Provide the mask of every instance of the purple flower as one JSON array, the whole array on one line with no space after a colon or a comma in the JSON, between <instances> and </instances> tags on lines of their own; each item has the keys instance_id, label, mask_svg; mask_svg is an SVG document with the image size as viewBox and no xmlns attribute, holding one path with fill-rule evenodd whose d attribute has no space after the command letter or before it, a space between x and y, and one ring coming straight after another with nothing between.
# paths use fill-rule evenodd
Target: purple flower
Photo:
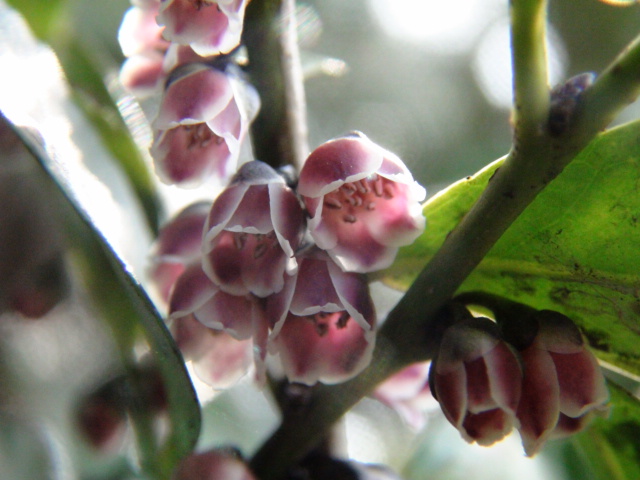
<instances>
[{"instance_id":1,"label":"purple flower","mask_svg":"<svg viewBox=\"0 0 640 480\"><path fill-rule=\"evenodd\" d=\"M520 424L519 430L522 438L525 451L528 456L534 456L548 439L569 435L582 429L594 414L605 412L608 399L608 393L602 373L595 357L586 347L580 331L570 319L559 313L551 311L538 311L533 320L538 322L538 331L532 343L520 352L524 366L524 375L522 397L517 413Z\"/></svg>"},{"instance_id":2,"label":"purple flower","mask_svg":"<svg viewBox=\"0 0 640 480\"><path fill-rule=\"evenodd\" d=\"M189 322L191 315L204 326L217 331L223 331L237 340L252 340L254 359L256 366L256 377L261 381L264 377L265 368L264 363L268 333L268 325L262 304L254 295L235 296L221 291L204 272L200 264L191 264L178 279L171 294L169 309L169 319L175 323L174 332L185 335L180 341L190 355L200 358L207 353L201 349L211 346L213 342L219 346L225 341L214 342L201 339L194 345L193 332L179 332L181 328L193 328L193 326L178 323ZM239 362L237 344L227 343L225 352L219 352L219 358L225 359L228 363L214 367L236 372ZM203 380L218 376L214 371L203 374ZM234 373L227 372L231 378ZM203 365L209 362L205 359Z\"/></svg>"},{"instance_id":3,"label":"purple flower","mask_svg":"<svg viewBox=\"0 0 640 480\"><path fill-rule=\"evenodd\" d=\"M258 101L256 92L250 86L234 76L203 64L194 63L182 66L166 89L158 115L154 122L155 137L151 152L155 162L157 173L164 182L184 186L197 185L210 175L216 175L222 183L235 171L241 144L247 132L250 119L255 112Z\"/></svg>"},{"instance_id":4,"label":"purple flower","mask_svg":"<svg viewBox=\"0 0 640 480\"><path fill-rule=\"evenodd\" d=\"M262 162L254 161L243 165L230 184L215 200L206 224L203 249L205 256L203 268L216 285L223 291L235 295L244 295L251 293L260 297L265 297L281 290L284 284L284 276L295 272L297 265L294 255L300 245L304 231L304 215L298 198L273 169Z\"/></svg>"},{"instance_id":5,"label":"purple flower","mask_svg":"<svg viewBox=\"0 0 640 480\"><path fill-rule=\"evenodd\" d=\"M421 430L426 425L425 411L437 405L429 386L428 378L431 362L422 362L412 364L393 375L376 387L374 397L395 410L406 423L415 430Z\"/></svg>"},{"instance_id":6,"label":"purple flower","mask_svg":"<svg viewBox=\"0 0 640 480\"><path fill-rule=\"evenodd\" d=\"M496 324L487 318L474 318L459 322L446 330L430 372L432 391L439 402L446 417L460 432L463 438L470 443L475 442L484 446L490 445L506 436L517 425L516 412L521 395L522 373L517 355L508 344L501 340Z\"/></svg>"},{"instance_id":7,"label":"purple flower","mask_svg":"<svg viewBox=\"0 0 640 480\"><path fill-rule=\"evenodd\" d=\"M239 340L223 331L211 329L200 323L192 314L173 320L171 331L178 347L187 361L191 361L197 376L204 382L216 389L223 389L231 387L249 371L253 363L253 343L252 339Z\"/></svg>"},{"instance_id":8,"label":"purple flower","mask_svg":"<svg viewBox=\"0 0 640 480\"><path fill-rule=\"evenodd\" d=\"M344 271L369 272L388 267L394 260L398 247L412 243L424 231L425 221L419 201L424 199L426 191L416 183L405 165L398 157L375 144L362 134L358 133L329 141L314 150L307 159L300 173L298 189L310 214L309 229L317 245L328 252Z\"/></svg>"},{"instance_id":9,"label":"purple flower","mask_svg":"<svg viewBox=\"0 0 640 480\"><path fill-rule=\"evenodd\" d=\"M247 465L236 455L228 450L218 449L201 453L189 455L180 464L172 476L172 480L256 480L256 478L251 472Z\"/></svg>"},{"instance_id":10,"label":"purple flower","mask_svg":"<svg viewBox=\"0 0 640 480\"><path fill-rule=\"evenodd\" d=\"M176 281L184 271L187 265L201 262L201 250L203 230L205 222L211 207L210 202L199 202L186 207L161 229L152 251L152 262L149 275L152 282L158 291L162 300L168 301L172 289Z\"/></svg>"},{"instance_id":11,"label":"purple flower","mask_svg":"<svg viewBox=\"0 0 640 480\"><path fill-rule=\"evenodd\" d=\"M172 42L190 45L200 56L207 56L227 53L239 45L247 0L220 0L216 1L202 0L162 0L159 14L157 18L158 24L165 26L164 37Z\"/></svg>"},{"instance_id":12,"label":"purple flower","mask_svg":"<svg viewBox=\"0 0 640 480\"><path fill-rule=\"evenodd\" d=\"M337 383L345 381L359 373L369 364L375 340L375 313L365 277L356 273L345 273L321 250L313 250L298 259L299 267L297 274L286 278L285 285L281 292L267 299L267 315L273 331L270 343L270 352L278 354L288 381L312 385L319 381L325 383Z\"/></svg>"}]
</instances>

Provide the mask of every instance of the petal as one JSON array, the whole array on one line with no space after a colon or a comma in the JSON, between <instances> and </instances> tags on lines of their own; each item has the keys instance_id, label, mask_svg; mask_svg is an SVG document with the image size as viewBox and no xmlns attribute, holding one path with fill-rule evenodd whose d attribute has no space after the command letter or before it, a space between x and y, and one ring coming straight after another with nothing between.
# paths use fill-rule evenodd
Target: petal
<instances>
[{"instance_id":1,"label":"petal","mask_svg":"<svg viewBox=\"0 0 640 480\"><path fill-rule=\"evenodd\" d=\"M289 381L312 385L319 381L328 384L344 382L361 372L370 362L374 342L365 338L365 331L350 318L343 326L339 320L342 312L336 312L325 317L326 321L320 331L317 323L306 317L288 316L280 332L273 342L281 360L284 371Z\"/></svg>"},{"instance_id":2,"label":"petal","mask_svg":"<svg viewBox=\"0 0 640 480\"><path fill-rule=\"evenodd\" d=\"M438 373L437 363L431 368L435 368L435 373L433 376L433 383L436 397L442 408L444 414L451 424L461 431L463 421L467 413L467 380L466 371L463 364L459 363L453 367L447 369L446 373Z\"/></svg>"},{"instance_id":3,"label":"petal","mask_svg":"<svg viewBox=\"0 0 640 480\"><path fill-rule=\"evenodd\" d=\"M301 316L312 315L318 312L337 312L345 309L335 289L326 261L322 259L312 258L305 257L301 259L297 278L295 290L289 309L294 315Z\"/></svg>"},{"instance_id":4,"label":"petal","mask_svg":"<svg viewBox=\"0 0 640 480\"><path fill-rule=\"evenodd\" d=\"M295 252L299 247L303 236L305 224L304 217L304 213L298 200L294 193L286 185L275 184L268 185L269 193L270 211L272 223L280 245L287 256L293 257ZM292 273L289 268L288 273Z\"/></svg>"},{"instance_id":5,"label":"petal","mask_svg":"<svg viewBox=\"0 0 640 480\"><path fill-rule=\"evenodd\" d=\"M489 375L489 383L492 397L500 408L504 410L508 415L515 416L516 411L521 398L523 373L518 359L512 349L506 343L501 342L492 350L485 354L483 358Z\"/></svg>"},{"instance_id":6,"label":"petal","mask_svg":"<svg viewBox=\"0 0 640 480\"><path fill-rule=\"evenodd\" d=\"M253 335L254 327L252 318L253 314L254 302L250 297L242 296L230 295L219 290L216 294L194 312L195 317L206 326L218 330L223 330L231 335L235 338L241 340L248 339Z\"/></svg>"},{"instance_id":7,"label":"petal","mask_svg":"<svg viewBox=\"0 0 640 480\"><path fill-rule=\"evenodd\" d=\"M477 414L489 410L495 409L498 405L493 398L489 381L489 377L493 372L488 373L484 358L481 357L473 361L465 363L466 374L467 378L467 410L472 414Z\"/></svg>"},{"instance_id":8,"label":"petal","mask_svg":"<svg viewBox=\"0 0 640 480\"><path fill-rule=\"evenodd\" d=\"M513 430L513 416L499 408L486 411L476 414L469 413L462 424L463 437L470 443L474 441L482 446L489 446L496 442L501 440Z\"/></svg>"},{"instance_id":9,"label":"petal","mask_svg":"<svg viewBox=\"0 0 640 480\"><path fill-rule=\"evenodd\" d=\"M195 264L188 267L181 276L177 280L170 298L169 312L172 319L179 318L194 312L213 297L219 291L216 287L206 275L199 264Z\"/></svg>"},{"instance_id":10,"label":"petal","mask_svg":"<svg viewBox=\"0 0 640 480\"><path fill-rule=\"evenodd\" d=\"M517 412L517 417L520 423L519 430L527 456L533 456L543 445L555 427L559 416L559 387L553 361L547 351L537 348L535 344L521 352L524 368L524 375L521 400Z\"/></svg>"},{"instance_id":11,"label":"petal","mask_svg":"<svg viewBox=\"0 0 640 480\"><path fill-rule=\"evenodd\" d=\"M209 251L213 247L211 243L216 236L225 228L240 204L249 186L248 184L236 183L226 188L216 199L213 203L204 230L206 232L204 237L205 253Z\"/></svg>"},{"instance_id":12,"label":"petal","mask_svg":"<svg viewBox=\"0 0 640 480\"><path fill-rule=\"evenodd\" d=\"M462 362L469 363L483 356L495 348L497 344L501 342L496 324L489 319L480 317L459 322L448 328L442 338L438 353L437 372L443 374L451 370L457 370Z\"/></svg>"},{"instance_id":13,"label":"petal","mask_svg":"<svg viewBox=\"0 0 640 480\"><path fill-rule=\"evenodd\" d=\"M335 139L325 143L314 150L306 160L300 172L298 187L298 193L304 197L319 197L337 188L344 183L359 180L373 174L381 165L383 160L382 151L371 142L360 136L349 136Z\"/></svg>"},{"instance_id":14,"label":"petal","mask_svg":"<svg viewBox=\"0 0 640 480\"><path fill-rule=\"evenodd\" d=\"M150 53L136 55L129 58L122 65L119 76L121 84L130 92L136 96L142 98L148 97L157 91L160 87L165 74L163 67L163 57L156 52L148 52Z\"/></svg>"},{"instance_id":15,"label":"petal","mask_svg":"<svg viewBox=\"0 0 640 480\"><path fill-rule=\"evenodd\" d=\"M125 57L129 57L147 51L162 51L168 48L169 43L162 38L162 34L163 28L157 24L155 18L158 12L159 2L153 2L143 8L137 7L133 7L129 8L123 17L118 33L118 41Z\"/></svg>"},{"instance_id":16,"label":"petal","mask_svg":"<svg viewBox=\"0 0 640 480\"><path fill-rule=\"evenodd\" d=\"M581 352L572 354L565 354L549 353L554 362L560 389L560 411L570 417L579 417L595 407L605 404L608 400L608 392L602 372L593 354L585 349Z\"/></svg>"},{"instance_id":17,"label":"petal","mask_svg":"<svg viewBox=\"0 0 640 480\"><path fill-rule=\"evenodd\" d=\"M216 173L221 180L228 178L237 160L231 153L226 142L221 138L212 133L205 124L195 124L176 127L160 133L153 145L151 151L157 174L164 183L171 184L179 184L184 187L197 186L211 174Z\"/></svg>"},{"instance_id":18,"label":"petal","mask_svg":"<svg viewBox=\"0 0 640 480\"><path fill-rule=\"evenodd\" d=\"M373 302L370 295L368 284L364 276L354 273L344 272L330 260L327 265L331 280L342 305L344 309L348 311L352 318L366 331L374 331L376 317Z\"/></svg>"},{"instance_id":19,"label":"petal","mask_svg":"<svg viewBox=\"0 0 640 480\"><path fill-rule=\"evenodd\" d=\"M183 260L186 264L200 257L200 255L204 223L211 207L210 202L204 201L192 204L183 209L167 223L163 226L153 247L153 255L161 257L169 257Z\"/></svg>"},{"instance_id":20,"label":"petal","mask_svg":"<svg viewBox=\"0 0 640 480\"><path fill-rule=\"evenodd\" d=\"M214 118L222 112L233 99L233 90L229 80L225 74L213 68L200 64L189 64L183 68L185 73L170 83L165 92L158 115L153 124L154 128L161 130L166 130L182 124L190 124L206 122Z\"/></svg>"},{"instance_id":21,"label":"petal","mask_svg":"<svg viewBox=\"0 0 640 480\"><path fill-rule=\"evenodd\" d=\"M558 312L547 310L542 310L535 313L535 318L539 324L539 329L537 337L537 341L541 347L551 352L563 354L578 353L582 351L584 347L584 341L579 330L573 321L564 315Z\"/></svg>"},{"instance_id":22,"label":"petal","mask_svg":"<svg viewBox=\"0 0 640 480\"><path fill-rule=\"evenodd\" d=\"M239 244L239 233L231 232L225 230L215 238L212 249L206 256L203 262L203 268L209 278L222 290L227 293L235 295L244 295L249 293L247 286L243 280L243 269L246 262L244 258L246 251Z\"/></svg>"},{"instance_id":23,"label":"petal","mask_svg":"<svg viewBox=\"0 0 640 480\"><path fill-rule=\"evenodd\" d=\"M202 327L208 329L205 334L207 348L204 354L193 360L194 371L201 380L216 389L226 389L233 386L246 375L253 363L253 343L251 339L243 340L237 340L227 333Z\"/></svg>"}]
</instances>

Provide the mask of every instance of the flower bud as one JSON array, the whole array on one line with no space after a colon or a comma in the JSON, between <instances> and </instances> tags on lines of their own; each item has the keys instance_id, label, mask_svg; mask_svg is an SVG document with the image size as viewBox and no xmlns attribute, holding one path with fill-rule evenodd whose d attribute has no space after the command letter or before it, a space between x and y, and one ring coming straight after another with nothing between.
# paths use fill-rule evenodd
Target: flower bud
<instances>
[{"instance_id":1,"label":"flower bud","mask_svg":"<svg viewBox=\"0 0 640 480\"><path fill-rule=\"evenodd\" d=\"M515 415L521 395L522 372L517 355L507 343L502 340L496 324L487 318L472 318L455 324L446 330L430 372L430 379L433 394L439 402L447 419L459 430L463 438L470 443L475 442L484 446L490 445L506 436L518 422Z\"/></svg>"},{"instance_id":2,"label":"flower bud","mask_svg":"<svg viewBox=\"0 0 640 480\"><path fill-rule=\"evenodd\" d=\"M240 457L225 449L217 449L197 454L193 454L185 458L177 468L172 477L172 480L257 480Z\"/></svg>"},{"instance_id":3,"label":"flower bud","mask_svg":"<svg viewBox=\"0 0 640 480\"><path fill-rule=\"evenodd\" d=\"M520 424L519 429L526 454L531 456L538 452L547 439L571 434L583 428L594 413L604 411L608 396L605 380L595 357L587 348L580 332L574 323L567 317L557 312L545 310L534 313L533 320L538 323L538 332L531 344L520 351L524 367L524 375L522 397L517 413Z\"/></svg>"}]
</instances>

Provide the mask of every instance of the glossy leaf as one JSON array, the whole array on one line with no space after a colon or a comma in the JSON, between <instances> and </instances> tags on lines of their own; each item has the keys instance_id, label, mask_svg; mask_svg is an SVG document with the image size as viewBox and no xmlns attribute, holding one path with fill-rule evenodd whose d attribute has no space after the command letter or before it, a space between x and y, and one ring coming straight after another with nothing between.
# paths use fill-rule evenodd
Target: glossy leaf
<instances>
[{"instance_id":1,"label":"glossy leaf","mask_svg":"<svg viewBox=\"0 0 640 480\"><path fill-rule=\"evenodd\" d=\"M640 277L640 256L636 253L640 240L640 152L640 121L605 132L584 149L556 180L551 183L514 223L460 288L460 292L477 290L495 294L542 309L552 309L565 313L580 325L600 357L629 370L640 373ZM426 232L413 245L402 249L394 265L383 274L386 282L398 288L406 288L478 197L503 160L498 160L474 176L460 181L429 200L423 209L428 221Z\"/></svg>"}]
</instances>

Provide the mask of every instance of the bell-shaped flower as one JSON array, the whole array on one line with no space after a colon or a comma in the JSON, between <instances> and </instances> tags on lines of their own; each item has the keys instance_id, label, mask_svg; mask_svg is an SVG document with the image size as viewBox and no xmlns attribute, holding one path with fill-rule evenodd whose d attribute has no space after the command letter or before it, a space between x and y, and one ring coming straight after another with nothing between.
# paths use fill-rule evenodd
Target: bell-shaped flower
<instances>
[{"instance_id":1,"label":"bell-shaped flower","mask_svg":"<svg viewBox=\"0 0 640 480\"><path fill-rule=\"evenodd\" d=\"M234 452L229 449L218 449L190 455L183 459L171 477L172 480L257 480L243 460Z\"/></svg>"},{"instance_id":2,"label":"bell-shaped flower","mask_svg":"<svg viewBox=\"0 0 640 480\"><path fill-rule=\"evenodd\" d=\"M228 69L224 72L205 64L191 63L175 69L169 80L157 117L154 122L154 142L150 150L159 176L165 183L186 186L196 186L209 176L216 175L220 182L224 184L236 169L241 144L248 130L249 122L257 111L259 102L255 90Z\"/></svg>"},{"instance_id":3,"label":"bell-shaped flower","mask_svg":"<svg viewBox=\"0 0 640 480\"><path fill-rule=\"evenodd\" d=\"M249 372L253 363L253 343L251 339L239 340L221 330L215 330L205 326L192 315L187 315L172 321L171 332L186 361L191 361L196 375L204 382L216 389L226 389L232 386Z\"/></svg>"},{"instance_id":4,"label":"bell-shaped flower","mask_svg":"<svg viewBox=\"0 0 640 480\"><path fill-rule=\"evenodd\" d=\"M586 347L583 337L574 323L567 317L557 312L549 311L540 311L535 313L532 321L538 322L538 331L531 344L520 351L524 367L524 376L521 401L516 414L520 423L519 429L526 455L531 456L538 452L547 439L561 436L565 436L583 428L593 414L603 412L608 399L608 393L603 375L595 357Z\"/></svg>"},{"instance_id":5,"label":"bell-shaped flower","mask_svg":"<svg viewBox=\"0 0 640 480\"><path fill-rule=\"evenodd\" d=\"M153 284L157 289L163 301L168 301L173 286L179 277L184 271L187 265L201 262L201 252L203 231L206 219L211 207L211 202L199 202L190 205L181 211L165 225L161 229L152 249L151 261L149 276Z\"/></svg>"},{"instance_id":6,"label":"bell-shaped flower","mask_svg":"<svg viewBox=\"0 0 640 480\"><path fill-rule=\"evenodd\" d=\"M245 10L248 0L163 0L156 21L165 27L164 36L167 40L184 45L190 45L200 56L207 56L227 53L239 45L241 37Z\"/></svg>"},{"instance_id":7,"label":"bell-shaped flower","mask_svg":"<svg viewBox=\"0 0 640 480\"><path fill-rule=\"evenodd\" d=\"M421 430L426 424L426 412L437 406L437 402L431 393L428 379L431 362L421 362L412 364L393 375L376 387L373 394L375 398L396 411L409 427L416 431Z\"/></svg>"},{"instance_id":8,"label":"bell-shaped flower","mask_svg":"<svg viewBox=\"0 0 640 480\"><path fill-rule=\"evenodd\" d=\"M312 385L319 381L327 384L343 382L358 374L369 364L374 345L376 320L374 307L365 277L356 273L344 272L322 251L314 249L298 259L299 267L297 274L286 278L285 285L281 292L267 299L267 315L273 330L270 342L270 352L278 354L288 381Z\"/></svg>"},{"instance_id":9,"label":"bell-shaped flower","mask_svg":"<svg viewBox=\"0 0 640 480\"><path fill-rule=\"evenodd\" d=\"M238 296L223 292L204 272L200 264L193 264L188 266L178 279L172 291L169 306L169 319L174 322L188 322L185 318L191 315L204 326L217 331L223 331L237 340L245 340L252 339L254 359L256 364L256 376L262 381L264 374L264 363L268 333L268 325L263 306L259 299L251 294ZM228 361L227 370L235 370L238 365L236 345L226 345L235 351L221 354ZM187 344L193 339L183 338L181 342L190 354L200 357L206 354L199 350L202 345ZM193 336L190 332L185 337ZM207 341L204 346L211 345ZM214 342L218 345L222 342Z\"/></svg>"},{"instance_id":10,"label":"bell-shaped flower","mask_svg":"<svg viewBox=\"0 0 640 480\"><path fill-rule=\"evenodd\" d=\"M436 357L431 367L430 378L433 394L439 402L446 417L460 432L463 438L470 443L475 442L484 446L490 445L506 436L517 425L516 412L521 395L522 373L517 355L508 344L501 339L496 324L487 318L473 318L456 323L445 331Z\"/></svg>"},{"instance_id":11,"label":"bell-shaped flower","mask_svg":"<svg viewBox=\"0 0 640 480\"><path fill-rule=\"evenodd\" d=\"M301 169L298 190L310 215L309 230L317 245L328 252L344 271L369 272L388 267L394 260L398 247L412 243L424 230L425 222L420 203L426 195L425 189L416 183L408 169L398 157L377 145L359 132L326 142L312 152Z\"/></svg>"},{"instance_id":12,"label":"bell-shaped flower","mask_svg":"<svg viewBox=\"0 0 640 480\"><path fill-rule=\"evenodd\" d=\"M204 259L203 268L220 290L235 295L245 295L251 293L261 298L282 290L286 276L295 272L297 265L294 255L301 243L305 227L303 210L298 199L279 174L268 165L258 161L253 161L242 165L230 184L215 200L206 224L203 245Z\"/></svg>"}]
</instances>

